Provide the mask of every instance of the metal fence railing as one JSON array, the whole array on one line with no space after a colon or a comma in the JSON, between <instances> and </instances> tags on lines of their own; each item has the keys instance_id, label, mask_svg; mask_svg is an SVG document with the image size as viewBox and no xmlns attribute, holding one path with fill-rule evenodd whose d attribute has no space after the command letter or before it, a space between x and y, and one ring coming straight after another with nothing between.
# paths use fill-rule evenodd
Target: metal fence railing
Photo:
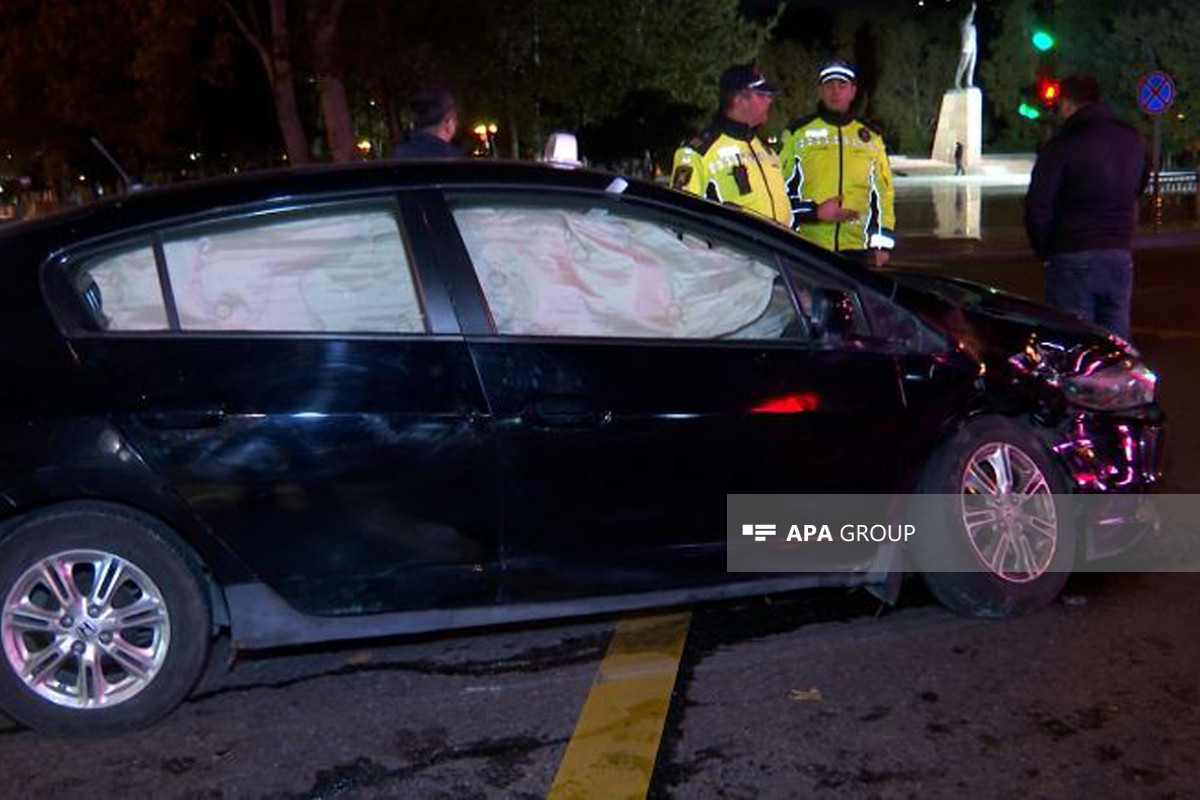
<instances>
[{"instance_id":1,"label":"metal fence railing","mask_svg":"<svg viewBox=\"0 0 1200 800\"><path fill-rule=\"evenodd\" d=\"M1197 173L1193 171L1177 171L1175 172L1163 172L1159 174L1159 183L1161 195L1176 195L1189 194L1197 192ZM1153 193L1154 181L1150 180L1145 191L1148 195Z\"/></svg>"}]
</instances>

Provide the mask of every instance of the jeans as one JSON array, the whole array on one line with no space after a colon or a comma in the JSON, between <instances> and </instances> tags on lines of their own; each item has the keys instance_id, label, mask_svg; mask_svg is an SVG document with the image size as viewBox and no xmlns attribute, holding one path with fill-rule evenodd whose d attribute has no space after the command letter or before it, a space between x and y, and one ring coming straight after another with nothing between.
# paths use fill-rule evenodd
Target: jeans
<instances>
[{"instance_id":1,"label":"jeans","mask_svg":"<svg viewBox=\"0 0 1200 800\"><path fill-rule=\"evenodd\" d=\"M1131 324L1130 320L1133 266L1131 254L1128 250L1107 249L1075 252L1051 256L1045 267L1045 292L1046 302L1061 309L1075 313L1087 320L1098 324L1126 340L1131 342Z\"/></svg>"}]
</instances>

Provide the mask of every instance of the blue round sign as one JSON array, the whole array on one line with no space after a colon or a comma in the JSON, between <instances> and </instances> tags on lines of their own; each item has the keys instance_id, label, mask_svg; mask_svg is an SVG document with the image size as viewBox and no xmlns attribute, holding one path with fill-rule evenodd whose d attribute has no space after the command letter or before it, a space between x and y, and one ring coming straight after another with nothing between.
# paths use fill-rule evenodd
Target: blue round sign
<instances>
[{"instance_id":1,"label":"blue round sign","mask_svg":"<svg viewBox=\"0 0 1200 800\"><path fill-rule=\"evenodd\" d=\"M1174 81L1168 73L1161 71L1153 71L1143 76L1139 82L1137 94L1139 106L1149 114L1160 114L1166 112L1173 103L1176 91Z\"/></svg>"}]
</instances>

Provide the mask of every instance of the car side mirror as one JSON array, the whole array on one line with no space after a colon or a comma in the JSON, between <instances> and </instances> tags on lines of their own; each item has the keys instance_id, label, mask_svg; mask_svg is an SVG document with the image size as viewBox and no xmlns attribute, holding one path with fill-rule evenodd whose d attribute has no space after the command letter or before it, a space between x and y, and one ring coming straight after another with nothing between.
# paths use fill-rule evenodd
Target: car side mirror
<instances>
[{"instance_id":1,"label":"car side mirror","mask_svg":"<svg viewBox=\"0 0 1200 800\"><path fill-rule=\"evenodd\" d=\"M839 290L822 288L813 291L812 326L816 338L849 336L858 332L856 306L850 294Z\"/></svg>"}]
</instances>

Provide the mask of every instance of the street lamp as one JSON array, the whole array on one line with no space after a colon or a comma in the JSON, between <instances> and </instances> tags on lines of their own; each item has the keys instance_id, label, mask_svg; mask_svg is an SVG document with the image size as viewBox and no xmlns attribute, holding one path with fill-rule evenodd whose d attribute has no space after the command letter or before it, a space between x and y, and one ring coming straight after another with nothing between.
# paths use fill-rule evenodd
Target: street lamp
<instances>
[{"instance_id":1,"label":"street lamp","mask_svg":"<svg viewBox=\"0 0 1200 800\"><path fill-rule=\"evenodd\" d=\"M473 132L479 139L487 155L491 156L495 156L494 145L494 138L498 130L498 126L494 123L479 123L473 128Z\"/></svg>"}]
</instances>

